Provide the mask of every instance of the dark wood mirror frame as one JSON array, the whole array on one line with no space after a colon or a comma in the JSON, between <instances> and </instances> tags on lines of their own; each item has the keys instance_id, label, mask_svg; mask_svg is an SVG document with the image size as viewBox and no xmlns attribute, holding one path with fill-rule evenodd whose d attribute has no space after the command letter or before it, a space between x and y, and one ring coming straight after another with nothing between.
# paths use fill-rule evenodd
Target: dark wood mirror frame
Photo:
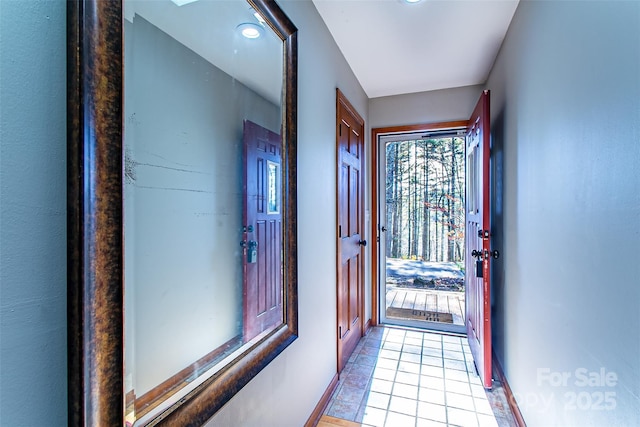
<instances>
[{"instance_id":1,"label":"dark wood mirror frame","mask_svg":"<svg viewBox=\"0 0 640 427\"><path fill-rule=\"evenodd\" d=\"M89 0L71 0L67 2L68 120L68 377L69 425L106 426L124 425L124 339L123 198L123 21L121 1ZM284 323L153 420L149 425L202 425L210 418L260 371L298 337L297 288L296 130L297 122L297 29L273 0L248 0L249 4L264 16L269 25L282 40L284 49L283 144L283 240Z\"/></svg>"}]
</instances>

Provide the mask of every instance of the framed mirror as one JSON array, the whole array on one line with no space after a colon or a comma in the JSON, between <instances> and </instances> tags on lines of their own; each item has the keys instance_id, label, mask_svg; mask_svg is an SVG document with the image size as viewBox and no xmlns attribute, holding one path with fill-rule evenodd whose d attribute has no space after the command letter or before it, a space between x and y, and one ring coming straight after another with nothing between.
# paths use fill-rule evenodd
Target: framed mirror
<instances>
[{"instance_id":1,"label":"framed mirror","mask_svg":"<svg viewBox=\"0 0 640 427\"><path fill-rule=\"evenodd\" d=\"M169 425L202 425L297 337L296 151L297 29L273 0L86 0L68 2L68 273L69 425L124 426Z\"/></svg>"}]
</instances>

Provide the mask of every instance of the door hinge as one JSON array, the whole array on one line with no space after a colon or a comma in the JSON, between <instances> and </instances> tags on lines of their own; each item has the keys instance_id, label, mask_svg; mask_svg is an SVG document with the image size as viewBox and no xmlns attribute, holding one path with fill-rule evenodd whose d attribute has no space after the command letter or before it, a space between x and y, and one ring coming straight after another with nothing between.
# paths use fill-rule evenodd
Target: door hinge
<instances>
[{"instance_id":1,"label":"door hinge","mask_svg":"<svg viewBox=\"0 0 640 427\"><path fill-rule=\"evenodd\" d=\"M343 327L339 326L339 339L342 339L342 328Z\"/></svg>"},{"instance_id":2,"label":"door hinge","mask_svg":"<svg viewBox=\"0 0 640 427\"><path fill-rule=\"evenodd\" d=\"M338 237L341 238L342 236L342 232L341 225L339 225L338 233Z\"/></svg>"}]
</instances>

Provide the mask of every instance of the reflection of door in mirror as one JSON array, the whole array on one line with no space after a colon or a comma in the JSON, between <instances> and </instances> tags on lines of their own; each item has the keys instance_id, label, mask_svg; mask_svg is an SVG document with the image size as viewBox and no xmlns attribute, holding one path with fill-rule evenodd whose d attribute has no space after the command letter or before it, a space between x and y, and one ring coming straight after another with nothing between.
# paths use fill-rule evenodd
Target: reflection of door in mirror
<instances>
[{"instance_id":1,"label":"reflection of door in mirror","mask_svg":"<svg viewBox=\"0 0 640 427\"><path fill-rule=\"evenodd\" d=\"M281 137L252 123L272 129L282 128L282 42L277 35L260 26L248 4L243 1L199 1L179 6L170 0L148 1L125 1L124 126L125 168L124 203L125 297L125 386L127 394L127 420L142 425L214 373L244 349L252 339L283 322L282 297L281 216L279 207L281 191ZM251 190L243 188L244 122L261 129L253 133L251 149L253 166L247 169L257 181ZM235 30L239 23L252 21L261 29L261 39L246 39ZM247 264L247 250L238 243L249 239L256 242L256 259ZM243 207L245 194L253 199L252 209ZM251 223L255 231L246 234L242 226ZM242 224L243 213L252 215ZM255 169L261 160L262 173Z\"/></svg>"},{"instance_id":2,"label":"reflection of door in mirror","mask_svg":"<svg viewBox=\"0 0 640 427\"><path fill-rule=\"evenodd\" d=\"M244 181L243 244L244 251L243 264L244 275L243 286L243 334L245 340L249 340L266 330L282 322L281 253L282 231L282 218L280 204L281 136L245 119L243 136L244 142L244 163L245 177Z\"/></svg>"}]
</instances>

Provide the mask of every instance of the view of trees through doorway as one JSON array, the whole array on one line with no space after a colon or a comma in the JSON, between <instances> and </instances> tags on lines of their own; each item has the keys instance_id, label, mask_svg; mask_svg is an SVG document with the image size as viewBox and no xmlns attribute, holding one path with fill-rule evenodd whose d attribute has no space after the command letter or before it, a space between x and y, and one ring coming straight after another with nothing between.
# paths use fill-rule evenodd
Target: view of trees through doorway
<instances>
[{"instance_id":1,"label":"view of trees through doorway","mask_svg":"<svg viewBox=\"0 0 640 427\"><path fill-rule=\"evenodd\" d=\"M465 147L464 130L449 130L426 133L384 135L379 138L379 166L381 235L380 244L380 316L383 323L432 328L454 332L463 332L465 326L464 253L465 203Z\"/></svg>"}]
</instances>

